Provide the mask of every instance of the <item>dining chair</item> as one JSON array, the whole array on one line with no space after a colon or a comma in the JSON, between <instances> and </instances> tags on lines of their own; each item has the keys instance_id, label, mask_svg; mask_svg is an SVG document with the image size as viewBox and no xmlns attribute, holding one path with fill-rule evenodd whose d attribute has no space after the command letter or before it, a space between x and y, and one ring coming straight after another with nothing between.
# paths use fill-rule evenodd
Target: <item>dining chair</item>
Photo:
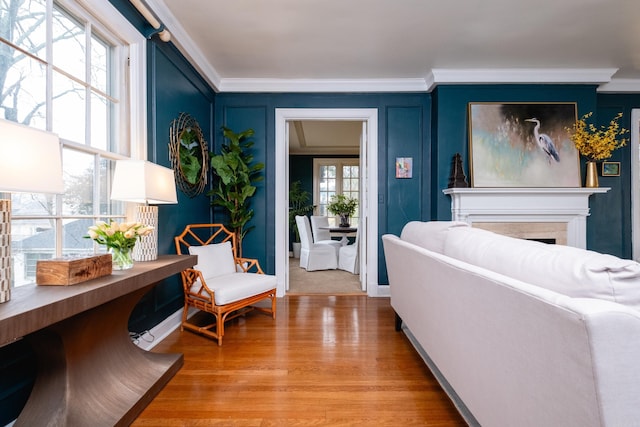
<instances>
[{"instance_id":1,"label":"dining chair","mask_svg":"<svg viewBox=\"0 0 640 427\"><path fill-rule=\"evenodd\" d=\"M342 270L348 271L354 274L359 274L359 231L360 230L356 231L355 243L340 247L338 268Z\"/></svg>"},{"instance_id":2,"label":"dining chair","mask_svg":"<svg viewBox=\"0 0 640 427\"><path fill-rule=\"evenodd\" d=\"M324 244L315 244L312 239L312 234L308 216L296 216L295 218L299 233L301 242L300 267L304 268L308 271L334 269L338 268L338 256L334 247Z\"/></svg>"},{"instance_id":3,"label":"dining chair","mask_svg":"<svg viewBox=\"0 0 640 427\"><path fill-rule=\"evenodd\" d=\"M311 216L310 219L313 236L313 240L315 244L320 244L329 245L333 247L336 251L337 256L339 256L339 252L342 245L341 241L336 240L332 240L330 231L329 230L329 222L327 216Z\"/></svg>"}]
</instances>

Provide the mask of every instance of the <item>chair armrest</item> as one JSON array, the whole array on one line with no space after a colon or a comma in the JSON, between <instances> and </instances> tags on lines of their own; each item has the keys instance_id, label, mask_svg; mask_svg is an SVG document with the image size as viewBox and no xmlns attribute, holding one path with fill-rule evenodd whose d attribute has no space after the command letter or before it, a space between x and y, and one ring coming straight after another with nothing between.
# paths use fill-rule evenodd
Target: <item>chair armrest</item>
<instances>
[{"instance_id":1,"label":"chair armrest","mask_svg":"<svg viewBox=\"0 0 640 427\"><path fill-rule=\"evenodd\" d=\"M199 270L189 268L182 271L181 274L185 296L198 298L213 303L214 299L214 291L207 286L203 276ZM195 288L194 290L194 285L200 285Z\"/></svg>"},{"instance_id":2,"label":"chair armrest","mask_svg":"<svg viewBox=\"0 0 640 427\"><path fill-rule=\"evenodd\" d=\"M246 273L251 272L259 274L265 274L261 268L257 259L243 258L236 258L236 264L240 267L241 271Z\"/></svg>"}]
</instances>

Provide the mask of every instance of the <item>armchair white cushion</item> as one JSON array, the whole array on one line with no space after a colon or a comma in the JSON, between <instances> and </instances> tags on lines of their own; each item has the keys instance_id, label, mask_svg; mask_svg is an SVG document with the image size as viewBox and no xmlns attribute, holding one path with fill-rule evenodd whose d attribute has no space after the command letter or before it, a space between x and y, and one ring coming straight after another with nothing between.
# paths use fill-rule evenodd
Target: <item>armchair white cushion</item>
<instances>
[{"instance_id":1,"label":"armchair white cushion","mask_svg":"<svg viewBox=\"0 0 640 427\"><path fill-rule=\"evenodd\" d=\"M301 243L300 266L308 271L332 269L336 269L338 265L337 254L335 248L329 245L321 244L314 244L312 240L311 228L307 216L296 216L296 223L300 235Z\"/></svg>"},{"instance_id":2,"label":"armchair white cushion","mask_svg":"<svg viewBox=\"0 0 640 427\"><path fill-rule=\"evenodd\" d=\"M189 246L189 254L198 255L198 262L193 268L201 272L207 287L214 293L214 300L216 305L222 305L232 303L272 289L276 286L276 277L272 275L242 272L237 270L233 254L233 249L230 242L215 244L210 244L203 246ZM201 285L198 279L191 288L195 293Z\"/></svg>"}]
</instances>

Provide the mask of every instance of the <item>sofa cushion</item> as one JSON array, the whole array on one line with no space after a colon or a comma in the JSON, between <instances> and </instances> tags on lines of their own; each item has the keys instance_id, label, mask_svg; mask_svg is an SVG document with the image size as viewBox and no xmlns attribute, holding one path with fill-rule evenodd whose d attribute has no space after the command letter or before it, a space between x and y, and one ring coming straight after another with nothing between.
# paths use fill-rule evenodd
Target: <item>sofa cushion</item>
<instances>
[{"instance_id":1,"label":"sofa cushion","mask_svg":"<svg viewBox=\"0 0 640 427\"><path fill-rule=\"evenodd\" d=\"M484 230L470 227L466 229L456 228L449 231L444 247L445 255L539 286L573 297L598 298L620 303L640 310L640 266L637 262L578 248L561 245L552 245L505 236Z\"/></svg>"},{"instance_id":2,"label":"sofa cushion","mask_svg":"<svg viewBox=\"0 0 640 427\"><path fill-rule=\"evenodd\" d=\"M442 254L447 236L449 230L460 227L470 228L466 222L456 221L433 221L427 222L413 221L406 224L403 229L400 238L403 240L421 247L428 250Z\"/></svg>"},{"instance_id":3,"label":"sofa cushion","mask_svg":"<svg viewBox=\"0 0 640 427\"><path fill-rule=\"evenodd\" d=\"M193 255L198 255L198 263L193 267L200 271L205 278L215 277L232 273L236 271L236 267L231 244L229 241L224 243L212 244L201 246L193 245L189 247L189 253Z\"/></svg>"}]
</instances>

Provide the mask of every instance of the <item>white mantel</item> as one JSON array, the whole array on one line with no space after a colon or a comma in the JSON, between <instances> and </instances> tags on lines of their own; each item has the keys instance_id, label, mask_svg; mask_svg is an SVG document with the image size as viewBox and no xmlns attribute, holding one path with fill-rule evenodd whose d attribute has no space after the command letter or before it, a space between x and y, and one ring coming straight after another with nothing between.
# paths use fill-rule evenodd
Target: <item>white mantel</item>
<instances>
[{"instance_id":1,"label":"white mantel","mask_svg":"<svg viewBox=\"0 0 640 427\"><path fill-rule=\"evenodd\" d=\"M522 223L558 222L567 224L567 245L586 249L586 218L589 214L589 196L595 193L605 193L611 189L607 187L597 188L449 188L442 191L451 197L451 204L452 220L463 221L471 224L475 222Z\"/></svg>"}]
</instances>

